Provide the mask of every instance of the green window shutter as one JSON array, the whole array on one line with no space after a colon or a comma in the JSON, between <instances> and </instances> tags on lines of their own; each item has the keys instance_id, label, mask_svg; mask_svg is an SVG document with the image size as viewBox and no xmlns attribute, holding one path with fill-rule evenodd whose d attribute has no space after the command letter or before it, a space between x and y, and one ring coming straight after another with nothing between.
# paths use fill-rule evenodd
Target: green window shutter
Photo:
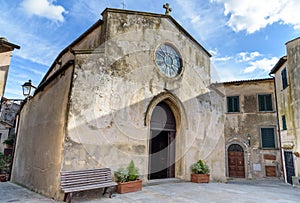
<instances>
[{"instance_id":1,"label":"green window shutter","mask_svg":"<svg viewBox=\"0 0 300 203\"><path fill-rule=\"evenodd\" d=\"M227 108L228 112L240 112L239 103L239 96L233 96L231 97L227 97Z\"/></svg>"},{"instance_id":2,"label":"green window shutter","mask_svg":"<svg viewBox=\"0 0 300 203\"><path fill-rule=\"evenodd\" d=\"M274 129L275 128L261 128L262 148L275 148Z\"/></svg>"},{"instance_id":3,"label":"green window shutter","mask_svg":"<svg viewBox=\"0 0 300 203\"><path fill-rule=\"evenodd\" d=\"M269 111L273 111L272 99L272 95L270 94L266 95L265 94L266 104L266 110Z\"/></svg>"},{"instance_id":4,"label":"green window shutter","mask_svg":"<svg viewBox=\"0 0 300 203\"><path fill-rule=\"evenodd\" d=\"M282 115L282 130L287 130L286 122L286 118L285 115Z\"/></svg>"},{"instance_id":5,"label":"green window shutter","mask_svg":"<svg viewBox=\"0 0 300 203\"><path fill-rule=\"evenodd\" d=\"M286 68L284 68L281 73L282 78L282 82L283 88L284 89L288 86L287 79L287 75Z\"/></svg>"},{"instance_id":6,"label":"green window shutter","mask_svg":"<svg viewBox=\"0 0 300 203\"><path fill-rule=\"evenodd\" d=\"M264 99L263 95L258 95L259 105L259 111L265 111Z\"/></svg>"},{"instance_id":7,"label":"green window shutter","mask_svg":"<svg viewBox=\"0 0 300 203\"><path fill-rule=\"evenodd\" d=\"M258 95L259 111L273 111L272 98L272 94L267 94L263 95Z\"/></svg>"},{"instance_id":8,"label":"green window shutter","mask_svg":"<svg viewBox=\"0 0 300 203\"><path fill-rule=\"evenodd\" d=\"M234 108L235 112L240 112L239 101L239 97L238 96L234 98Z\"/></svg>"},{"instance_id":9,"label":"green window shutter","mask_svg":"<svg viewBox=\"0 0 300 203\"><path fill-rule=\"evenodd\" d=\"M227 106L228 112L233 112L233 106L231 97L227 97Z\"/></svg>"}]
</instances>

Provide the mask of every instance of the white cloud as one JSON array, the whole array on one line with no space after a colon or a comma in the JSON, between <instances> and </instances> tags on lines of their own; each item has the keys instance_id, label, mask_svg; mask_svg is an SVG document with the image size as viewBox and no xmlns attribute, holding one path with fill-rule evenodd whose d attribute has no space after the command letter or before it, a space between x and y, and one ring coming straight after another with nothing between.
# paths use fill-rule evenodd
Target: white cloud
<instances>
[{"instance_id":1,"label":"white cloud","mask_svg":"<svg viewBox=\"0 0 300 203\"><path fill-rule=\"evenodd\" d=\"M23 0L23 3L22 1L21 6L27 13L47 18L51 20L63 22L64 20L64 16L62 15L67 13L67 12L63 6L57 5L52 4L56 1L52 0Z\"/></svg>"},{"instance_id":2,"label":"white cloud","mask_svg":"<svg viewBox=\"0 0 300 203\"><path fill-rule=\"evenodd\" d=\"M233 59L233 57L227 56L223 57L213 57L212 60L215 61L219 61L223 62L228 61Z\"/></svg>"},{"instance_id":3,"label":"white cloud","mask_svg":"<svg viewBox=\"0 0 300 203\"><path fill-rule=\"evenodd\" d=\"M296 29L300 29L300 0L245 0L241 1L233 0L210 0L213 2L223 3L225 8L224 13L225 16L229 16L229 20L227 21L227 25L232 28L236 32L246 30L250 34L255 32L261 29L266 27L267 25L271 25L276 22L284 24L292 25Z\"/></svg>"},{"instance_id":4,"label":"white cloud","mask_svg":"<svg viewBox=\"0 0 300 203\"><path fill-rule=\"evenodd\" d=\"M236 57L237 62L245 62L250 61L254 59L259 56L260 56L260 53L256 51L257 52L250 52L252 53L246 52L241 52L237 54L237 59Z\"/></svg>"},{"instance_id":5,"label":"white cloud","mask_svg":"<svg viewBox=\"0 0 300 203\"><path fill-rule=\"evenodd\" d=\"M265 72L269 72L274 66L277 63L279 59L277 57L274 57L270 58L265 58L258 60L249 62L249 66L243 70L243 73L251 73L257 70L263 70Z\"/></svg>"},{"instance_id":6,"label":"white cloud","mask_svg":"<svg viewBox=\"0 0 300 203\"><path fill-rule=\"evenodd\" d=\"M199 4L198 1L192 0L176 0L177 5L180 12L178 18L182 18L179 21L183 24L189 25L190 24L192 28L196 31L201 40L203 40L202 44L203 43L208 40L214 38L219 35L223 35L227 33L223 32L219 32L219 29L224 27L225 23L225 19L221 17L223 16L222 11L222 7L206 3L202 4Z\"/></svg>"}]
</instances>

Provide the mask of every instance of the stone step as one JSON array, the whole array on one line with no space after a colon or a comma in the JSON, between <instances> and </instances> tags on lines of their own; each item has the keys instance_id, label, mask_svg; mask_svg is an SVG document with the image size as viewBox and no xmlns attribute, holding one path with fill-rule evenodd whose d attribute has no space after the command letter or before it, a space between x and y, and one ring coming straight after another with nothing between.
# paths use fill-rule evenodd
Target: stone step
<instances>
[{"instance_id":1,"label":"stone step","mask_svg":"<svg viewBox=\"0 0 300 203\"><path fill-rule=\"evenodd\" d=\"M183 180L176 178L167 178L163 179L158 179L150 180L142 185L146 186L150 186L163 184L176 183L183 182Z\"/></svg>"}]
</instances>

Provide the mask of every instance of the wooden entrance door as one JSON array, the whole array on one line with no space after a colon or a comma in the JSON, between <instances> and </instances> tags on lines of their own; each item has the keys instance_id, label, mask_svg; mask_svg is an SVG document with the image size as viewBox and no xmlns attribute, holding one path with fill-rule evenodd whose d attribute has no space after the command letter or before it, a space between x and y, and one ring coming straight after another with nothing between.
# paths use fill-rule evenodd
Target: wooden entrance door
<instances>
[{"instance_id":1,"label":"wooden entrance door","mask_svg":"<svg viewBox=\"0 0 300 203\"><path fill-rule=\"evenodd\" d=\"M162 102L155 107L151 119L151 137L149 143L149 174L148 179L157 179L170 178L175 177L175 144L176 128L174 115L169 107L166 103Z\"/></svg>"},{"instance_id":2,"label":"wooden entrance door","mask_svg":"<svg viewBox=\"0 0 300 203\"><path fill-rule=\"evenodd\" d=\"M228 151L228 165L229 177L240 178L245 178L245 172L244 157L244 153L243 149L240 145L236 144L233 144L229 146Z\"/></svg>"},{"instance_id":3,"label":"wooden entrance door","mask_svg":"<svg viewBox=\"0 0 300 203\"><path fill-rule=\"evenodd\" d=\"M284 151L285 164L286 174L286 179L289 184L292 184L292 176L295 176L294 162L293 157L293 153L290 151Z\"/></svg>"}]
</instances>

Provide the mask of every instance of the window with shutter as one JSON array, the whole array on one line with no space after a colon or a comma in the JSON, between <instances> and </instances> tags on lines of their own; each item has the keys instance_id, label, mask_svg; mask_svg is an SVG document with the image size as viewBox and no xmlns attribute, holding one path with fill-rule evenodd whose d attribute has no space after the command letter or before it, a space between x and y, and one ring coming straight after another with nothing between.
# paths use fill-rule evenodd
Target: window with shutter
<instances>
[{"instance_id":1,"label":"window with shutter","mask_svg":"<svg viewBox=\"0 0 300 203\"><path fill-rule=\"evenodd\" d=\"M239 101L239 96L230 96L232 97L227 97L227 108L228 112L240 112Z\"/></svg>"},{"instance_id":2,"label":"window with shutter","mask_svg":"<svg viewBox=\"0 0 300 203\"><path fill-rule=\"evenodd\" d=\"M281 73L282 81L282 85L284 90L288 85L287 78L287 75L286 68L284 68Z\"/></svg>"},{"instance_id":3,"label":"window with shutter","mask_svg":"<svg viewBox=\"0 0 300 203\"><path fill-rule=\"evenodd\" d=\"M274 128L261 128L261 142L262 148L275 148L275 141Z\"/></svg>"},{"instance_id":4,"label":"window with shutter","mask_svg":"<svg viewBox=\"0 0 300 203\"><path fill-rule=\"evenodd\" d=\"M286 118L285 115L282 115L282 130L287 130L286 122Z\"/></svg>"},{"instance_id":5,"label":"window with shutter","mask_svg":"<svg viewBox=\"0 0 300 203\"><path fill-rule=\"evenodd\" d=\"M258 101L259 107L259 111L273 111L272 96L272 94L265 94L261 95L258 95Z\"/></svg>"}]
</instances>

